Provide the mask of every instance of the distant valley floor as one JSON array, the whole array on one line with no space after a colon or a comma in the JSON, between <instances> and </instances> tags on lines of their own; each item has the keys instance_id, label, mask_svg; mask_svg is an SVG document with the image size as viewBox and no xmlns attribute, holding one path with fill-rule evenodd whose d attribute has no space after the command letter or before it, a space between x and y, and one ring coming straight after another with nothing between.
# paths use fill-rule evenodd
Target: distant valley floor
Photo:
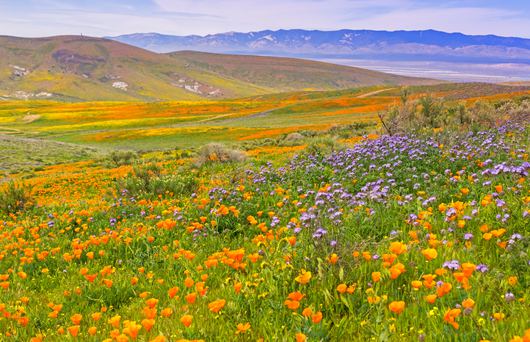
<instances>
[{"instance_id":1,"label":"distant valley floor","mask_svg":"<svg viewBox=\"0 0 530 342\"><path fill-rule=\"evenodd\" d=\"M514 63L473 63L451 62L427 61L399 61L377 60L357 59L335 58L315 58L319 61L363 68L388 73L407 76L437 79L455 82L486 82L490 83L530 81L530 64Z\"/></svg>"}]
</instances>

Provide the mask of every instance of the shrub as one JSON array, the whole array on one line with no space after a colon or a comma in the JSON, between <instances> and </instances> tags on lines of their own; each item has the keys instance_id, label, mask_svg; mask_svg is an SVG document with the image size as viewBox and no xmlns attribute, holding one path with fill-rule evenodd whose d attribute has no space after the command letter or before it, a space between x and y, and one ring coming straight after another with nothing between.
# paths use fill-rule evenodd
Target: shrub
<instances>
[{"instance_id":1,"label":"shrub","mask_svg":"<svg viewBox=\"0 0 530 342\"><path fill-rule=\"evenodd\" d=\"M509 101L500 105L498 108L498 112L503 115L508 119L513 122L518 122L522 123L530 121L530 99L523 99L520 101Z\"/></svg>"},{"instance_id":2,"label":"shrub","mask_svg":"<svg viewBox=\"0 0 530 342\"><path fill-rule=\"evenodd\" d=\"M197 177L191 172L184 170L178 173L164 174L162 169L154 163L138 165L133 167L133 171L124 178L117 180L117 188L120 192L125 191L129 196L150 197L155 197L167 195L172 196L176 194L185 195L189 195L196 191L198 186Z\"/></svg>"},{"instance_id":3,"label":"shrub","mask_svg":"<svg viewBox=\"0 0 530 342\"><path fill-rule=\"evenodd\" d=\"M202 147L197 158L196 164L200 166L211 163L217 163L240 162L246 160L246 155L241 151L227 148L227 147L221 144L216 143L212 143Z\"/></svg>"},{"instance_id":4,"label":"shrub","mask_svg":"<svg viewBox=\"0 0 530 342\"><path fill-rule=\"evenodd\" d=\"M442 103L438 100L437 100L430 96L426 96L419 99L420 110L421 120L424 127L433 128L440 127L441 122L440 122L444 107Z\"/></svg>"},{"instance_id":5,"label":"shrub","mask_svg":"<svg viewBox=\"0 0 530 342\"><path fill-rule=\"evenodd\" d=\"M318 137L311 141L306 150L308 154L317 154L325 155L335 151L340 150L345 147L335 139L331 137Z\"/></svg>"},{"instance_id":6,"label":"shrub","mask_svg":"<svg viewBox=\"0 0 530 342\"><path fill-rule=\"evenodd\" d=\"M390 135L401 134L419 129L420 121L416 115L417 103L409 101L409 92L408 88L403 88L400 97L401 102L399 104L392 107L386 112L382 113L378 113L378 117L381 124L386 133ZM428 99L426 103L430 103Z\"/></svg>"},{"instance_id":7,"label":"shrub","mask_svg":"<svg viewBox=\"0 0 530 342\"><path fill-rule=\"evenodd\" d=\"M302 134L298 133L294 132L296 133L291 133L287 135L284 139L286 141L290 141L288 142L295 141L299 141L305 138L304 137Z\"/></svg>"},{"instance_id":8,"label":"shrub","mask_svg":"<svg viewBox=\"0 0 530 342\"><path fill-rule=\"evenodd\" d=\"M490 128L495 126L500 116L494 106L490 103L482 101L477 101L468 110L468 116L471 127L472 130L477 131L484 127Z\"/></svg>"},{"instance_id":9,"label":"shrub","mask_svg":"<svg viewBox=\"0 0 530 342\"><path fill-rule=\"evenodd\" d=\"M30 187L22 183L9 182L2 187L0 191L0 212L7 214L10 214L18 212L23 211L33 205Z\"/></svg>"},{"instance_id":10,"label":"shrub","mask_svg":"<svg viewBox=\"0 0 530 342\"><path fill-rule=\"evenodd\" d=\"M132 151L114 151L110 154L110 158L113 163L117 166L127 165L131 165L137 158L138 157L136 153Z\"/></svg>"}]
</instances>

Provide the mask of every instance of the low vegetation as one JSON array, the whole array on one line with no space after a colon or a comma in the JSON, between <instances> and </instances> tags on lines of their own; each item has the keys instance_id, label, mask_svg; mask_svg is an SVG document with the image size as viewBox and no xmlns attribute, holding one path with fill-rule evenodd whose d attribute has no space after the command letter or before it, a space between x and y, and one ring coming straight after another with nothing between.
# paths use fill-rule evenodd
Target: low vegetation
<instances>
[{"instance_id":1,"label":"low vegetation","mask_svg":"<svg viewBox=\"0 0 530 342\"><path fill-rule=\"evenodd\" d=\"M400 96L394 90L361 99L351 94L303 93L276 101L292 101L278 112L243 114L241 118L214 118L246 130L242 140L226 138L227 144L208 144L200 134L193 135L193 147L170 140L166 151L114 152L106 158L46 166L10 177L16 182L0 184L0 340L33 341L85 340L89 341L266 340L326 341L357 340L482 341L527 341L530 337L528 327L530 223L529 148L530 144L528 102L519 95L471 102L439 101L440 96L421 93L412 88ZM307 112L323 122L352 114L359 100L374 110L370 120L348 120L316 127L283 125L303 114L303 105L319 104ZM378 101L393 107L377 121ZM254 126L269 120L278 125L252 131ZM120 130L100 132L106 137Z\"/></svg>"},{"instance_id":2,"label":"low vegetation","mask_svg":"<svg viewBox=\"0 0 530 342\"><path fill-rule=\"evenodd\" d=\"M379 120L385 132L390 135L434 129L446 129L466 131L471 130L475 131L485 128L492 128L500 125L508 120L526 120L530 113L530 99L522 98L503 101L496 103L485 101L476 101L469 106L462 102L446 102L441 99L436 99L429 95L423 96L416 100L410 100L408 89L404 88L401 94L399 104L391 107L385 112L378 113Z\"/></svg>"},{"instance_id":3,"label":"low vegetation","mask_svg":"<svg viewBox=\"0 0 530 342\"><path fill-rule=\"evenodd\" d=\"M0 212L6 215L11 214L16 214L25 210L29 208L33 205L32 199L31 190L28 186L23 183L18 183L11 181L4 184L0 184Z\"/></svg>"},{"instance_id":4,"label":"low vegetation","mask_svg":"<svg viewBox=\"0 0 530 342\"><path fill-rule=\"evenodd\" d=\"M179 196L189 196L197 190L198 186L198 181L196 176L191 170L187 170L181 167L170 172L164 170L158 165L154 163L146 163L134 165L131 172L125 177L117 180L116 184L118 192L131 197L152 198L157 198Z\"/></svg>"},{"instance_id":5,"label":"low vegetation","mask_svg":"<svg viewBox=\"0 0 530 342\"><path fill-rule=\"evenodd\" d=\"M241 162L246 159L246 155L241 151L229 148L221 144L215 143L211 143L202 147L199 152L196 162L197 166L201 166L212 163L218 163Z\"/></svg>"}]
</instances>

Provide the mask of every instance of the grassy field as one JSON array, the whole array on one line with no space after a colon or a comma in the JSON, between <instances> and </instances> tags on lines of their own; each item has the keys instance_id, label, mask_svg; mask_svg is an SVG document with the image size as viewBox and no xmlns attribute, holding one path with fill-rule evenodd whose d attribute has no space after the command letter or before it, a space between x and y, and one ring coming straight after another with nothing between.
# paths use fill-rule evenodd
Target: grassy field
<instances>
[{"instance_id":1,"label":"grassy field","mask_svg":"<svg viewBox=\"0 0 530 342\"><path fill-rule=\"evenodd\" d=\"M200 165L174 151L150 153L129 166L90 161L44 167L25 180L32 193L21 210L12 213L0 212L0 340L12 341L57 341L68 340L99 341L257 340L316 341L416 340L425 341L524 341L530 339L528 250L530 206L528 126L511 125L473 134L434 132L424 135L355 138L347 149L333 150L272 147L242 163L217 163L217 156L208 156L210 162ZM17 193L4 182L0 194ZM66 111L54 120L55 127L65 119ZM298 116L296 102L288 115Z\"/></svg>"},{"instance_id":2,"label":"grassy field","mask_svg":"<svg viewBox=\"0 0 530 342\"><path fill-rule=\"evenodd\" d=\"M97 158L105 153L96 148L87 147L76 145L39 139L25 138L12 135L4 135L0 134L0 149L3 153L0 157L0 180L10 171L27 171L47 165L51 165L61 163L69 163L73 161L77 161Z\"/></svg>"},{"instance_id":3,"label":"grassy field","mask_svg":"<svg viewBox=\"0 0 530 342\"><path fill-rule=\"evenodd\" d=\"M358 123L377 125L377 114L400 102L400 88L381 86L338 91L282 93L232 100L189 102L191 101L153 103L115 102L64 103L45 101L32 101L0 102L0 133L71 143L94 147L140 150L147 150L198 147L212 141L229 143L251 141L258 139L273 138L297 131L324 131L336 126ZM427 87L410 87L412 99L431 94L436 97L471 104L479 99L499 100L530 95L528 88L470 84L466 85L446 85Z\"/></svg>"},{"instance_id":4,"label":"grassy field","mask_svg":"<svg viewBox=\"0 0 530 342\"><path fill-rule=\"evenodd\" d=\"M172 341L189 340L220 341L404 341L530 341L529 245L530 189L528 180L530 135L527 122L509 122L499 127L469 133L460 125L454 130L437 128L391 137L382 135L376 115L401 101L402 88L384 86L321 92L306 91L263 95L231 100L146 103L136 102L100 102L2 101L0 109L0 341ZM530 97L528 88L465 84L408 88L412 101L426 95L471 107L477 99L494 103ZM244 151L221 149L199 147L215 141Z\"/></svg>"}]
</instances>

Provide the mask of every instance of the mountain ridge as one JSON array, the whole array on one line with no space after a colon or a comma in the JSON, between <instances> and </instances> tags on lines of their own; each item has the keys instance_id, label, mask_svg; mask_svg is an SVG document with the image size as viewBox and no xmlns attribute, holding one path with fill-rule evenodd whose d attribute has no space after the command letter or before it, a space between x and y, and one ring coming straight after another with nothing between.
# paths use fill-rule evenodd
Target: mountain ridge
<instances>
[{"instance_id":1,"label":"mountain ridge","mask_svg":"<svg viewBox=\"0 0 530 342\"><path fill-rule=\"evenodd\" d=\"M290 29L292 30L267 30L251 32L233 32L203 35L178 36L155 33L137 33L107 38L159 52L172 52L182 50L191 50L216 53L239 53L244 54L253 53L286 56L313 56L330 57L345 56L367 58L375 56L391 59L396 57L413 59L426 56L441 60L468 60L473 59L486 62L511 61L530 63L530 39L518 37L505 37L494 35L466 35L458 32L450 33L434 30L398 31L352 30L347 29L332 31Z\"/></svg>"}]
</instances>

